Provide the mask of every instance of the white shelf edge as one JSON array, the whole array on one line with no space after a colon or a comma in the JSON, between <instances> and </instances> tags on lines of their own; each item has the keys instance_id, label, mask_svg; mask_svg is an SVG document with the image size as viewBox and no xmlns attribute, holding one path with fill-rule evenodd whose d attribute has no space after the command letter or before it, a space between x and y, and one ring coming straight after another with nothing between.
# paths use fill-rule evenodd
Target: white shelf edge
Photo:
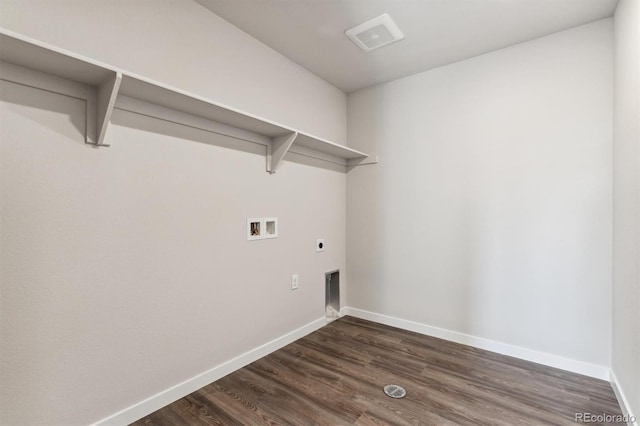
<instances>
[{"instance_id":1,"label":"white shelf edge","mask_svg":"<svg viewBox=\"0 0 640 426\"><path fill-rule=\"evenodd\" d=\"M333 142L327 140L304 132L299 132L300 135L307 137L315 141L324 145L334 147L342 151L347 155L347 154L352 156L352 158L364 158L368 157L368 154L354 149L347 146L343 145Z\"/></svg>"},{"instance_id":2,"label":"white shelf edge","mask_svg":"<svg viewBox=\"0 0 640 426\"><path fill-rule=\"evenodd\" d=\"M116 101L115 108L126 111L193 128L265 146L269 145L270 141L269 137L244 129L239 128L215 121L204 118L180 111L144 101L139 99L120 94Z\"/></svg>"},{"instance_id":3,"label":"white shelf edge","mask_svg":"<svg viewBox=\"0 0 640 426\"><path fill-rule=\"evenodd\" d=\"M104 139L111 114L116 103L116 99L120 85L124 78L129 77L160 88L212 106L217 107L254 120L283 129L289 136L294 133L312 141L311 146L301 146L321 153L339 157L346 160L346 164L357 165L360 159L365 160L369 156L365 153L307 133L301 132L281 124L204 97L103 63L12 31L5 28L0 28L0 36L9 37L69 58L78 61L100 68L115 75L113 81L104 82L95 89L97 99L91 99L90 95L86 96L88 105L87 142L96 145L105 146ZM298 146L293 140L284 154L293 146ZM42 74L46 74L45 70L33 70ZM282 160L282 158L276 162L276 167ZM98 114L97 122L92 122ZM2 49L0 44L0 53Z\"/></svg>"},{"instance_id":4,"label":"white shelf edge","mask_svg":"<svg viewBox=\"0 0 640 426\"><path fill-rule=\"evenodd\" d=\"M125 74L132 75L125 71L98 61L89 58L84 56L35 39L7 29L0 27L0 36L7 36L43 49L83 62L114 73L119 72L124 75ZM2 46L0 43L0 51L2 50Z\"/></svg>"},{"instance_id":5,"label":"white shelf edge","mask_svg":"<svg viewBox=\"0 0 640 426\"><path fill-rule=\"evenodd\" d=\"M378 164L379 163L379 159L378 155L370 155L368 156L363 158L351 159L347 161L347 165L351 167L357 166L368 165Z\"/></svg>"}]
</instances>

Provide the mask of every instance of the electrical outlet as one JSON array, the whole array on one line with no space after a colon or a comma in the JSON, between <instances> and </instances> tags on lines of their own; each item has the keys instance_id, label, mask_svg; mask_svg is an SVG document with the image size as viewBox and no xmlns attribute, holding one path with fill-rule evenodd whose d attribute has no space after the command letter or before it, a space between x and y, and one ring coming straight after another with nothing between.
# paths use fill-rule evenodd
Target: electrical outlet
<instances>
[{"instance_id":1,"label":"electrical outlet","mask_svg":"<svg viewBox=\"0 0 640 426\"><path fill-rule=\"evenodd\" d=\"M291 285L291 289L294 290L299 288L299 278L298 274L293 274L295 275L292 275Z\"/></svg>"},{"instance_id":2,"label":"electrical outlet","mask_svg":"<svg viewBox=\"0 0 640 426\"><path fill-rule=\"evenodd\" d=\"M325 243L324 239L317 239L316 242L316 251L319 252L323 252L325 249Z\"/></svg>"}]
</instances>

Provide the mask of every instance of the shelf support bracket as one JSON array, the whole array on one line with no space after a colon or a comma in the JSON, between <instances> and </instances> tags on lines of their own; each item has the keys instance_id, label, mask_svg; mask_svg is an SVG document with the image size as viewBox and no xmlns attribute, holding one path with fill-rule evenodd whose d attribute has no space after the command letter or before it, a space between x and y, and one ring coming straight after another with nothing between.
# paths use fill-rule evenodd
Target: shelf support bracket
<instances>
[{"instance_id":1,"label":"shelf support bracket","mask_svg":"<svg viewBox=\"0 0 640 426\"><path fill-rule=\"evenodd\" d=\"M110 145L103 143L110 121L119 89L122 79L122 73L116 72L96 88L97 95L95 99L88 101L91 115L97 118L95 122L88 121L91 128L87 128L87 134L86 143L98 146L108 147Z\"/></svg>"},{"instance_id":2,"label":"shelf support bracket","mask_svg":"<svg viewBox=\"0 0 640 426\"><path fill-rule=\"evenodd\" d=\"M267 172L274 174L282 162L284 157L291 147L298 135L297 131L278 137L272 139L269 145L267 145Z\"/></svg>"}]
</instances>

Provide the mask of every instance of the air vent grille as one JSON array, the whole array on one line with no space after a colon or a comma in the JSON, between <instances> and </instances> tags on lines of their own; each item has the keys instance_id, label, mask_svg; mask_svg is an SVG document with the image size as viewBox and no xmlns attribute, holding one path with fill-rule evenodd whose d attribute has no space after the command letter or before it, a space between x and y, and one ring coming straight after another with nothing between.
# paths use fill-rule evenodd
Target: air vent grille
<instances>
[{"instance_id":1,"label":"air vent grille","mask_svg":"<svg viewBox=\"0 0 640 426\"><path fill-rule=\"evenodd\" d=\"M393 20L386 13L346 31L345 35L351 39L356 45L366 52L379 48L400 40L404 39L404 35L399 29Z\"/></svg>"}]
</instances>

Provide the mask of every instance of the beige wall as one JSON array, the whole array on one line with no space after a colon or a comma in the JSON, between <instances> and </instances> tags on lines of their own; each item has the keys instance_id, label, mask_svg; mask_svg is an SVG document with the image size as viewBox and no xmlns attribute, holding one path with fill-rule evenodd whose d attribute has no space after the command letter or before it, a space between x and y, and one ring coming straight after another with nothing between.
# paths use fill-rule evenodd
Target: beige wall
<instances>
[{"instance_id":1,"label":"beige wall","mask_svg":"<svg viewBox=\"0 0 640 426\"><path fill-rule=\"evenodd\" d=\"M86 146L73 121L85 119L81 101L3 82L0 136L0 211L2 219L0 262L2 269L2 363L0 369L2 399L0 424L85 424L105 417L205 371L324 315L324 272L344 267L346 174L287 161L275 176L265 173L264 148L248 146L243 150L232 150L215 145L230 142L213 135L116 110L107 138L112 147L98 150ZM245 225L246 217L279 217L279 239L246 242ZM315 238L326 238L327 252L315 253ZM291 274L300 274L300 289L290 290Z\"/></svg>"},{"instance_id":2,"label":"beige wall","mask_svg":"<svg viewBox=\"0 0 640 426\"><path fill-rule=\"evenodd\" d=\"M615 14L615 64L614 171L613 180L614 184L613 293L613 370L635 416L640 416L640 220L640 17L640 2L633 0L621 0Z\"/></svg>"},{"instance_id":3,"label":"beige wall","mask_svg":"<svg viewBox=\"0 0 640 426\"><path fill-rule=\"evenodd\" d=\"M347 249L349 306L606 367L610 366L611 316L611 283L612 65L612 19L607 19L350 94L348 99L349 145L380 156L380 165L357 168L348 174Z\"/></svg>"},{"instance_id":4,"label":"beige wall","mask_svg":"<svg viewBox=\"0 0 640 426\"><path fill-rule=\"evenodd\" d=\"M266 174L264 148L116 109L106 139L113 146L98 150L83 144L84 105L82 101L2 81L0 93L0 301L1 305L0 424L85 424L99 420L324 316L324 272L345 267L346 174L326 168L306 165L304 159L290 157L274 176ZM192 1L4 1L0 3L0 25L26 35L223 102L333 140L344 140L346 95L234 28ZM279 239L246 242L245 218L278 216L281 233ZM325 253L315 253L315 239L324 237L328 245ZM300 289L290 291L291 274L300 275Z\"/></svg>"}]
</instances>

